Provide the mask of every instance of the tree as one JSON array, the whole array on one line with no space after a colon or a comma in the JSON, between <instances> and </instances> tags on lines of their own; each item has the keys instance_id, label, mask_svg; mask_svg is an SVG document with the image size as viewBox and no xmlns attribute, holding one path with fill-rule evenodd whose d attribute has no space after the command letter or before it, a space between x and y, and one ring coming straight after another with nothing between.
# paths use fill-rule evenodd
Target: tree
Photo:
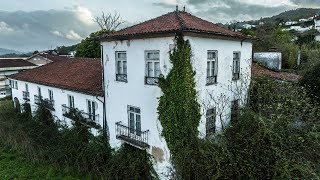
<instances>
[{"instance_id":1,"label":"tree","mask_svg":"<svg viewBox=\"0 0 320 180\"><path fill-rule=\"evenodd\" d=\"M196 149L198 141L197 137L198 135L198 127L200 119L200 106L197 100L197 94L195 88L195 83L194 79L195 73L192 68L191 61L191 47L188 40L183 39L182 35L178 35L175 39L176 43L174 50L170 54L170 61L173 66L166 78L161 75L159 82L159 86L164 94L160 98L158 109L159 115L159 119L163 127L162 133L172 154L173 162L176 166L176 169L181 175L183 179L194 179L194 169L197 151L189 151L192 149Z\"/></svg>"},{"instance_id":2,"label":"tree","mask_svg":"<svg viewBox=\"0 0 320 180\"><path fill-rule=\"evenodd\" d=\"M300 84L308 88L311 93L312 94L317 97L317 101L320 102L320 93L319 89L320 85L320 70L319 72L320 67L320 63L318 62L317 64L310 69L306 71L300 80Z\"/></svg>"},{"instance_id":3,"label":"tree","mask_svg":"<svg viewBox=\"0 0 320 180\"><path fill-rule=\"evenodd\" d=\"M101 17L96 17L95 20L101 29L101 30L105 30L111 32L116 30L118 26L122 24L124 22L120 20L120 14L116 12L114 14L108 13L109 14L102 13Z\"/></svg>"},{"instance_id":4,"label":"tree","mask_svg":"<svg viewBox=\"0 0 320 180\"><path fill-rule=\"evenodd\" d=\"M115 31L117 27L123 23L124 22L120 20L120 15L117 13L113 14L113 15L109 13L109 14L105 15L103 12L101 17L96 17L95 21L96 21L99 26L100 26L101 30L98 31L90 34L90 36L82 40L80 44L77 46L76 51L75 57L97 58L98 58L102 57L101 56L100 42L96 40L101 36L107 34L109 34Z\"/></svg>"},{"instance_id":5,"label":"tree","mask_svg":"<svg viewBox=\"0 0 320 180\"><path fill-rule=\"evenodd\" d=\"M95 58L100 58L101 56L101 50L99 41L98 41L95 39L104 34L108 34L109 32L110 31L101 30L90 34L90 36L82 40L77 47L75 57Z\"/></svg>"}]
</instances>

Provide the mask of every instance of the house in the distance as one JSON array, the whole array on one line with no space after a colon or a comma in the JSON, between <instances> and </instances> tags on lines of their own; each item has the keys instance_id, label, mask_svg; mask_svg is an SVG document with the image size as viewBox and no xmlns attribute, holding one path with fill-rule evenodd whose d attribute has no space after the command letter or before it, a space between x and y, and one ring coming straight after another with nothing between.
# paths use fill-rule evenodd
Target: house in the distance
<instances>
[{"instance_id":1,"label":"house in the distance","mask_svg":"<svg viewBox=\"0 0 320 180\"><path fill-rule=\"evenodd\" d=\"M192 64L196 74L195 78L198 101L201 106L201 121L198 128L200 138L213 136L231 121L236 119L239 106L246 104L246 98L251 76L252 38L224 28L203 19L194 16L186 12L178 10L107 35L101 38L101 43L103 47L103 54L102 58L104 70L104 81L106 104L106 114L109 128L110 142L111 147L119 147L121 143L126 143L141 149L147 149L149 153L153 155L158 173L165 172L170 165L170 154L165 139L161 136L162 126L158 119L157 107L161 91L157 84L160 74L167 75L172 67L169 57L169 52L174 47L176 34L180 34L190 42L192 50Z\"/></svg>"},{"instance_id":2,"label":"house in the distance","mask_svg":"<svg viewBox=\"0 0 320 180\"><path fill-rule=\"evenodd\" d=\"M316 28L319 32L320 30L320 16L318 16L314 18L314 24L315 30Z\"/></svg>"},{"instance_id":3,"label":"house in the distance","mask_svg":"<svg viewBox=\"0 0 320 180\"><path fill-rule=\"evenodd\" d=\"M38 65L36 66L41 66L49 63L61 61L65 60L69 60L71 58L64 56L60 56L55 54L43 52L33 55L25 60L31 63Z\"/></svg>"},{"instance_id":4,"label":"house in the distance","mask_svg":"<svg viewBox=\"0 0 320 180\"><path fill-rule=\"evenodd\" d=\"M10 80L14 85L12 89L12 98L16 107L26 102L30 104L33 112L36 110L38 105L42 103L50 110L56 119L65 120L69 126L73 120L72 113L75 109L79 110L85 119L84 123L96 129L105 126L103 111L104 109L104 100L102 90L102 68L100 59L70 59L67 61L59 61L38 67L34 69L16 74L9 77Z\"/></svg>"},{"instance_id":5,"label":"house in the distance","mask_svg":"<svg viewBox=\"0 0 320 180\"><path fill-rule=\"evenodd\" d=\"M15 84L10 84L7 78L10 75L15 74L19 72L37 67L36 65L24 60L25 59L17 58L0 58L0 98L2 98L7 97L11 95L11 86L15 88Z\"/></svg>"}]
</instances>

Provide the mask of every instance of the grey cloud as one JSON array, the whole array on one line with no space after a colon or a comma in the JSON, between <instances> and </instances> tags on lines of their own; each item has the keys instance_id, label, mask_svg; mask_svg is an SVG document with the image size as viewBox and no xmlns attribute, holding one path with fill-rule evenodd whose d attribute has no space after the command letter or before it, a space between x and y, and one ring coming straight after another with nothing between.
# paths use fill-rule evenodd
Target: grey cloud
<instances>
[{"instance_id":1,"label":"grey cloud","mask_svg":"<svg viewBox=\"0 0 320 180\"><path fill-rule=\"evenodd\" d=\"M0 33L0 47L11 49L16 49L22 51L42 50L43 49L64 45L69 45L77 43L80 41L79 37L84 37L88 36L92 32L98 30L98 27L95 25L89 25L80 20L75 12L70 10L64 10L60 11L56 10L50 10L48 11L38 11L28 12L20 11L12 12L0 11L0 22L5 22L7 27L9 27L13 30L9 33Z\"/></svg>"},{"instance_id":2,"label":"grey cloud","mask_svg":"<svg viewBox=\"0 0 320 180\"><path fill-rule=\"evenodd\" d=\"M286 6L269 7L267 6L242 3L237 0L227 0L223 1L215 0L188 0L187 2L192 8L195 12L195 14L210 20L214 22L220 22L224 23L229 22L232 20L244 21L249 20L258 19L261 17L271 16L282 12L286 10L292 9L292 7Z\"/></svg>"},{"instance_id":3,"label":"grey cloud","mask_svg":"<svg viewBox=\"0 0 320 180\"><path fill-rule=\"evenodd\" d=\"M313 6L320 7L320 0L290 0L291 2L299 6Z\"/></svg>"},{"instance_id":4,"label":"grey cloud","mask_svg":"<svg viewBox=\"0 0 320 180\"><path fill-rule=\"evenodd\" d=\"M153 5L163 7L164 8L173 9L176 5L166 3L162 2L158 3L153 3Z\"/></svg>"}]
</instances>

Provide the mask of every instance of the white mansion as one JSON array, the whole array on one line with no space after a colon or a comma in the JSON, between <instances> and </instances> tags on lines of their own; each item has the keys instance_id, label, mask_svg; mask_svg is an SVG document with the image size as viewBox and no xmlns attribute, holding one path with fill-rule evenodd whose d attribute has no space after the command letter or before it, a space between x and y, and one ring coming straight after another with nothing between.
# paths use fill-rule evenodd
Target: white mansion
<instances>
[{"instance_id":1,"label":"white mansion","mask_svg":"<svg viewBox=\"0 0 320 180\"><path fill-rule=\"evenodd\" d=\"M198 93L198 100L201 107L202 117L198 128L200 138L209 137L227 125L230 120L237 117L237 108L246 102L246 97L251 76L252 38L221 27L183 11L175 11L142 23L121 30L100 38L102 49L102 72L97 61L92 61L96 66L91 65L90 61L86 61L81 69L71 68L82 60L68 60L69 64L62 64L66 62L56 62L10 77L14 81L18 81L19 88L13 90L13 99L21 100L28 97L32 106L36 105L37 97L43 97L49 101L54 100L55 115L63 119L63 107L72 108L77 107L90 115L93 111L101 117L96 121L108 131L111 147L117 148L123 143L127 143L141 149L145 149L153 155L158 173L167 172L167 167L171 167L170 160L170 153L165 140L161 135L162 127L158 119L157 107L161 91L157 85L157 81L160 74L167 75L172 67L169 58L169 52L175 45L174 39L176 34L181 34L190 42L192 50L192 64L196 74L196 89ZM102 79L102 84L97 82ZM40 80L37 75L41 76Z\"/></svg>"}]
</instances>

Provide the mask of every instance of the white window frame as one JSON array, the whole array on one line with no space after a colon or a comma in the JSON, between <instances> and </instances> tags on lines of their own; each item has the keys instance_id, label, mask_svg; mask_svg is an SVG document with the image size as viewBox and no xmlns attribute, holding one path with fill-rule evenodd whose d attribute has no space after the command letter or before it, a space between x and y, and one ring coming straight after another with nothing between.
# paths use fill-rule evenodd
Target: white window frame
<instances>
[{"instance_id":1,"label":"white window frame","mask_svg":"<svg viewBox=\"0 0 320 180\"><path fill-rule=\"evenodd\" d=\"M206 85L209 85L217 83L218 67L218 51L216 50L208 50L207 53L207 61L206 78ZM214 53L214 57L212 57L208 56L212 53Z\"/></svg>"},{"instance_id":2,"label":"white window frame","mask_svg":"<svg viewBox=\"0 0 320 180\"><path fill-rule=\"evenodd\" d=\"M48 89L48 92L49 100L53 101L54 100L53 95L53 91L50 89Z\"/></svg>"},{"instance_id":3,"label":"white window frame","mask_svg":"<svg viewBox=\"0 0 320 180\"><path fill-rule=\"evenodd\" d=\"M74 97L74 96L68 94L67 96L68 100L68 107L71 108L75 108Z\"/></svg>"},{"instance_id":4,"label":"white window frame","mask_svg":"<svg viewBox=\"0 0 320 180\"><path fill-rule=\"evenodd\" d=\"M122 76L123 76L123 77L119 79L120 78L116 77L117 82L118 81L127 82L127 75L128 71L127 60L127 52L125 51L116 51L115 54L115 68L116 68L115 70L116 76ZM125 57L119 57L119 54L125 54Z\"/></svg>"},{"instance_id":5,"label":"white window frame","mask_svg":"<svg viewBox=\"0 0 320 180\"><path fill-rule=\"evenodd\" d=\"M237 80L240 79L240 66L241 56L241 52L239 51L234 51L233 54L233 58L232 73L232 78L233 80ZM238 57L234 56L237 54L238 54Z\"/></svg>"},{"instance_id":6,"label":"white window frame","mask_svg":"<svg viewBox=\"0 0 320 180\"><path fill-rule=\"evenodd\" d=\"M87 112L89 116L89 120L90 118L91 120L96 121L96 114L97 106L95 101L89 100L87 98Z\"/></svg>"},{"instance_id":7,"label":"white window frame","mask_svg":"<svg viewBox=\"0 0 320 180\"><path fill-rule=\"evenodd\" d=\"M209 108L208 110L207 108L206 115L206 137L210 137L210 136L215 134L216 132L216 108Z\"/></svg>"},{"instance_id":8,"label":"white window frame","mask_svg":"<svg viewBox=\"0 0 320 180\"><path fill-rule=\"evenodd\" d=\"M141 136L142 132L141 127L141 108L133 106L128 105L127 109L128 113L128 127L130 128L129 131L130 133L139 136Z\"/></svg>"},{"instance_id":9,"label":"white window frame","mask_svg":"<svg viewBox=\"0 0 320 180\"><path fill-rule=\"evenodd\" d=\"M155 78L159 78L160 74L161 74L160 61L160 51L158 50L146 50L145 53L145 71L146 77ZM158 54L158 57L151 57L147 56L150 54ZM151 65L151 66L148 65L152 64ZM159 66L156 66L157 65Z\"/></svg>"},{"instance_id":10,"label":"white window frame","mask_svg":"<svg viewBox=\"0 0 320 180\"><path fill-rule=\"evenodd\" d=\"M39 97L42 97L41 91L41 87L37 86L37 92Z\"/></svg>"}]
</instances>

